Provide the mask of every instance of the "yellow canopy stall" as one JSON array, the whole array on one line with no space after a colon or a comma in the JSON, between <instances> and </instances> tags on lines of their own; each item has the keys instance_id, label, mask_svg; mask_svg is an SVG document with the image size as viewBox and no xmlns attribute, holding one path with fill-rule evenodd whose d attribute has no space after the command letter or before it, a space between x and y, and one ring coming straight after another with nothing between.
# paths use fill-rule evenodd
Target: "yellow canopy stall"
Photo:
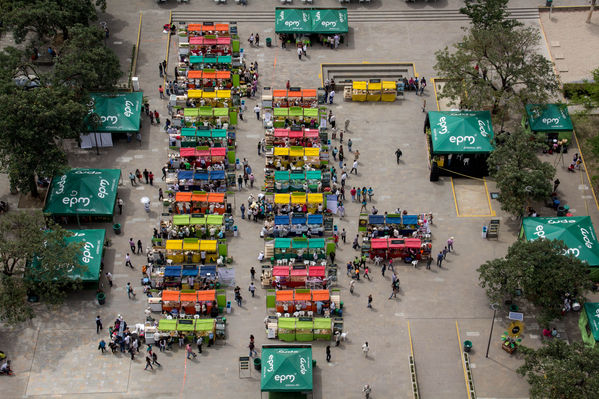
<instances>
[{"instance_id":1,"label":"yellow canopy stall","mask_svg":"<svg viewBox=\"0 0 599 399\"><path fill-rule=\"evenodd\" d=\"M367 101L376 102L380 101L381 99L381 95L382 85L380 81L378 82L372 82L368 83L368 88Z\"/></svg>"},{"instance_id":2,"label":"yellow canopy stall","mask_svg":"<svg viewBox=\"0 0 599 399\"><path fill-rule=\"evenodd\" d=\"M383 81L382 84L382 90L381 101L388 102L394 102L397 96L397 87L395 82L393 81Z\"/></svg>"},{"instance_id":3,"label":"yellow canopy stall","mask_svg":"<svg viewBox=\"0 0 599 399\"><path fill-rule=\"evenodd\" d=\"M352 84L352 101L366 101L367 93L367 82L363 81L354 81Z\"/></svg>"}]
</instances>

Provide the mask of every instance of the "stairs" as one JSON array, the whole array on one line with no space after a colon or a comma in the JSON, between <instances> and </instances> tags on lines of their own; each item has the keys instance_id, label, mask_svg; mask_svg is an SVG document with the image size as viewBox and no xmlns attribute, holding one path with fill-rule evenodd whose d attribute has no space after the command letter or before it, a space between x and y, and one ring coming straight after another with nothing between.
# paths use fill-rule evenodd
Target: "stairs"
<instances>
[{"instance_id":1,"label":"stairs","mask_svg":"<svg viewBox=\"0 0 599 399\"><path fill-rule=\"evenodd\" d=\"M414 68L412 63L357 63L353 64L333 63L322 64L322 75L324 80L334 78L337 88L342 90L344 86L351 85L352 80L361 81L367 81L370 79L377 79L395 81L404 77L408 78L414 75Z\"/></svg>"},{"instance_id":2,"label":"stairs","mask_svg":"<svg viewBox=\"0 0 599 399\"><path fill-rule=\"evenodd\" d=\"M468 17L460 13L458 9L386 10L363 9L357 10L348 10L348 24L358 23L412 22L439 21L467 21ZM227 7L215 10L174 10L172 13L173 23L194 23L206 21L219 22L229 22L234 21L240 23L246 22L259 23L275 23L275 9L262 11L242 9L238 7L232 8ZM526 20L539 18L538 8L530 7L526 8L509 8L512 19Z\"/></svg>"}]
</instances>

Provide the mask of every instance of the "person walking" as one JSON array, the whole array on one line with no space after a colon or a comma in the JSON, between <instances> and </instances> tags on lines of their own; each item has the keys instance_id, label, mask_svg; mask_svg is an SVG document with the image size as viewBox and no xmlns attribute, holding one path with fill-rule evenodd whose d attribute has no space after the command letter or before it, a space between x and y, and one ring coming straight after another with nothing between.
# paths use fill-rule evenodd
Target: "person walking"
<instances>
[{"instance_id":1,"label":"person walking","mask_svg":"<svg viewBox=\"0 0 599 399\"><path fill-rule=\"evenodd\" d=\"M125 266L128 267L132 267L130 268L134 269L134 267L131 262L131 258L129 253L127 253L125 259Z\"/></svg>"},{"instance_id":2,"label":"person walking","mask_svg":"<svg viewBox=\"0 0 599 399\"><path fill-rule=\"evenodd\" d=\"M355 280L352 279L350 282L349 286L350 294L353 294L355 285Z\"/></svg>"},{"instance_id":3,"label":"person walking","mask_svg":"<svg viewBox=\"0 0 599 399\"><path fill-rule=\"evenodd\" d=\"M145 184L148 184L149 181L148 180L149 173L147 169L144 169L142 173L145 180Z\"/></svg>"},{"instance_id":4,"label":"person walking","mask_svg":"<svg viewBox=\"0 0 599 399\"><path fill-rule=\"evenodd\" d=\"M186 346L186 351L187 359L191 359L190 358L192 355L194 359L198 356L192 351L192 348L190 344L188 343Z\"/></svg>"},{"instance_id":5,"label":"person walking","mask_svg":"<svg viewBox=\"0 0 599 399\"><path fill-rule=\"evenodd\" d=\"M298 59L301 61L302 53L302 47L298 47L297 50Z\"/></svg>"},{"instance_id":6,"label":"person walking","mask_svg":"<svg viewBox=\"0 0 599 399\"><path fill-rule=\"evenodd\" d=\"M137 244L137 253L139 254L143 254L143 248L141 240L138 239Z\"/></svg>"},{"instance_id":7,"label":"person walking","mask_svg":"<svg viewBox=\"0 0 599 399\"><path fill-rule=\"evenodd\" d=\"M329 104L333 104L334 100L335 92L333 89L329 94Z\"/></svg>"},{"instance_id":8,"label":"person walking","mask_svg":"<svg viewBox=\"0 0 599 399\"><path fill-rule=\"evenodd\" d=\"M553 187L553 191L554 193L557 192L557 189L560 184L561 183L559 179L555 179Z\"/></svg>"},{"instance_id":9,"label":"person walking","mask_svg":"<svg viewBox=\"0 0 599 399\"><path fill-rule=\"evenodd\" d=\"M159 88L158 88L160 99L164 99L164 90L162 86L163 85L159 85ZM151 113L152 117L154 116Z\"/></svg>"},{"instance_id":10,"label":"person walking","mask_svg":"<svg viewBox=\"0 0 599 399\"><path fill-rule=\"evenodd\" d=\"M352 169L350 170L350 174L355 171L356 176L358 174L357 172L358 162L357 160L353 162Z\"/></svg>"},{"instance_id":11,"label":"person walking","mask_svg":"<svg viewBox=\"0 0 599 399\"><path fill-rule=\"evenodd\" d=\"M373 309L372 308L372 306L373 298L371 294L369 294L368 299L368 303L367 308Z\"/></svg>"},{"instance_id":12,"label":"person walking","mask_svg":"<svg viewBox=\"0 0 599 399\"><path fill-rule=\"evenodd\" d=\"M433 257L430 255L429 255L427 260L426 267L427 270L430 270L430 267L432 263Z\"/></svg>"},{"instance_id":13,"label":"person walking","mask_svg":"<svg viewBox=\"0 0 599 399\"><path fill-rule=\"evenodd\" d=\"M152 360L148 353L145 358L146 362L146 364L144 370L147 370L148 367L150 367L152 371L154 370L152 364Z\"/></svg>"},{"instance_id":14,"label":"person walking","mask_svg":"<svg viewBox=\"0 0 599 399\"><path fill-rule=\"evenodd\" d=\"M245 219L245 213L246 209L244 203L242 203L240 207L240 208L242 219Z\"/></svg>"},{"instance_id":15,"label":"person walking","mask_svg":"<svg viewBox=\"0 0 599 399\"><path fill-rule=\"evenodd\" d=\"M345 228L343 228L341 234L341 238L344 244L346 244L346 232Z\"/></svg>"},{"instance_id":16,"label":"person walking","mask_svg":"<svg viewBox=\"0 0 599 399\"><path fill-rule=\"evenodd\" d=\"M360 211L361 213L363 209L366 213L368 211L367 208L367 198L365 197L363 197L362 202L361 209L360 207Z\"/></svg>"},{"instance_id":17,"label":"person walking","mask_svg":"<svg viewBox=\"0 0 599 399\"><path fill-rule=\"evenodd\" d=\"M136 252L136 247L135 243L132 238L129 239L129 243L132 253L135 254Z\"/></svg>"},{"instance_id":18,"label":"person walking","mask_svg":"<svg viewBox=\"0 0 599 399\"><path fill-rule=\"evenodd\" d=\"M157 360L157 354L154 352L151 353L152 360L152 364L156 364L157 366L161 367L161 365Z\"/></svg>"},{"instance_id":19,"label":"person walking","mask_svg":"<svg viewBox=\"0 0 599 399\"><path fill-rule=\"evenodd\" d=\"M400 159L403 153L402 153L401 149L397 148L396 152L395 150L396 160L397 164L399 164Z\"/></svg>"},{"instance_id":20,"label":"person walking","mask_svg":"<svg viewBox=\"0 0 599 399\"><path fill-rule=\"evenodd\" d=\"M331 352L330 347L328 344L326 347L326 361L329 362L330 362L331 358Z\"/></svg>"},{"instance_id":21,"label":"person walking","mask_svg":"<svg viewBox=\"0 0 599 399\"><path fill-rule=\"evenodd\" d=\"M163 67L161 63L159 63L159 77L161 77L162 79L163 75Z\"/></svg>"},{"instance_id":22,"label":"person walking","mask_svg":"<svg viewBox=\"0 0 599 399\"><path fill-rule=\"evenodd\" d=\"M122 215L123 204L123 200L119 197L117 197L117 203L119 210L119 214Z\"/></svg>"},{"instance_id":23,"label":"person walking","mask_svg":"<svg viewBox=\"0 0 599 399\"><path fill-rule=\"evenodd\" d=\"M349 152L352 152L352 147L353 143L351 139L352 138L350 138L347 143Z\"/></svg>"},{"instance_id":24,"label":"person walking","mask_svg":"<svg viewBox=\"0 0 599 399\"><path fill-rule=\"evenodd\" d=\"M364 353L364 357L368 357L369 347L367 340L362 346L362 352Z\"/></svg>"},{"instance_id":25,"label":"person walking","mask_svg":"<svg viewBox=\"0 0 599 399\"><path fill-rule=\"evenodd\" d=\"M152 187L153 186L154 176L153 172L151 170L148 175L149 183Z\"/></svg>"},{"instance_id":26,"label":"person walking","mask_svg":"<svg viewBox=\"0 0 599 399\"><path fill-rule=\"evenodd\" d=\"M129 178L131 182L132 187L133 186L136 186L135 176L133 172L130 172L129 174Z\"/></svg>"},{"instance_id":27,"label":"person walking","mask_svg":"<svg viewBox=\"0 0 599 399\"><path fill-rule=\"evenodd\" d=\"M97 334L99 334L99 331L103 329L101 318L99 315L97 315L96 320L95 319L96 323Z\"/></svg>"},{"instance_id":28,"label":"person walking","mask_svg":"<svg viewBox=\"0 0 599 399\"><path fill-rule=\"evenodd\" d=\"M131 299L131 297L135 298L136 295L132 287L130 282L128 282L126 286L126 290L127 292L128 298Z\"/></svg>"},{"instance_id":29,"label":"person walking","mask_svg":"<svg viewBox=\"0 0 599 399\"><path fill-rule=\"evenodd\" d=\"M159 197L159 201L163 201L164 197L163 195L163 191L162 188L159 188L158 193Z\"/></svg>"},{"instance_id":30,"label":"person walking","mask_svg":"<svg viewBox=\"0 0 599 399\"><path fill-rule=\"evenodd\" d=\"M255 107L254 106L254 111L256 115L257 120L260 120L260 110L261 110L259 105L257 103Z\"/></svg>"},{"instance_id":31,"label":"person walking","mask_svg":"<svg viewBox=\"0 0 599 399\"><path fill-rule=\"evenodd\" d=\"M163 166L161 170L162 170L162 176L161 180L166 180L168 168L167 166Z\"/></svg>"},{"instance_id":32,"label":"person walking","mask_svg":"<svg viewBox=\"0 0 599 399\"><path fill-rule=\"evenodd\" d=\"M443 267L442 266L442 263L444 258L443 251L440 251L438 255L437 256L437 263L436 263L439 268Z\"/></svg>"},{"instance_id":33,"label":"person walking","mask_svg":"<svg viewBox=\"0 0 599 399\"><path fill-rule=\"evenodd\" d=\"M254 284L255 283L251 282L248 289L251 293L252 297L256 296L255 295L255 289L256 289Z\"/></svg>"},{"instance_id":34,"label":"person walking","mask_svg":"<svg viewBox=\"0 0 599 399\"><path fill-rule=\"evenodd\" d=\"M112 288L113 286L113 277L111 273L110 272L106 272L105 275L110 287Z\"/></svg>"},{"instance_id":35,"label":"person walking","mask_svg":"<svg viewBox=\"0 0 599 399\"><path fill-rule=\"evenodd\" d=\"M446 256L448 252L447 246L445 246L442 252L443 254L443 260L447 259L446 258Z\"/></svg>"},{"instance_id":36,"label":"person walking","mask_svg":"<svg viewBox=\"0 0 599 399\"><path fill-rule=\"evenodd\" d=\"M242 175L239 175L237 179L238 187L239 190L242 190L243 186L243 179Z\"/></svg>"},{"instance_id":37,"label":"person walking","mask_svg":"<svg viewBox=\"0 0 599 399\"><path fill-rule=\"evenodd\" d=\"M198 353L202 354L203 337L199 336L197 340L196 339L196 344L198 349Z\"/></svg>"},{"instance_id":38,"label":"person walking","mask_svg":"<svg viewBox=\"0 0 599 399\"><path fill-rule=\"evenodd\" d=\"M447 244L448 252L450 252L454 250L453 243L454 245L454 237L452 236L447 240Z\"/></svg>"},{"instance_id":39,"label":"person walking","mask_svg":"<svg viewBox=\"0 0 599 399\"><path fill-rule=\"evenodd\" d=\"M99 343L98 350L99 350L103 351L100 353L104 353L106 350L106 343L104 339L102 339Z\"/></svg>"},{"instance_id":40,"label":"person walking","mask_svg":"<svg viewBox=\"0 0 599 399\"><path fill-rule=\"evenodd\" d=\"M383 277L385 276L386 266L384 263L381 269L381 273Z\"/></svg>"},{"instance_id":41,"label":"person walking","mask_svg":"<svg viewBox=\"0 0 599 399\"><path fill-rule=\"evenodd\" d=\"M257 356L257 353L255 349L255 345L253 341L253 339L251 339L249 345L248 344L249 352L249 357Z\"/></svg>"},{"instance_id":42,"label":"person walking","mask_svg":"<svg viewBox=\"0 0 599 399\"><path fill-rule=\"evenodd\" d=\"M369 274L369 270L368 266L365 266L364 275L365 278L368 278L369 281L371 281Z\"/></svg>"}]
</instances>

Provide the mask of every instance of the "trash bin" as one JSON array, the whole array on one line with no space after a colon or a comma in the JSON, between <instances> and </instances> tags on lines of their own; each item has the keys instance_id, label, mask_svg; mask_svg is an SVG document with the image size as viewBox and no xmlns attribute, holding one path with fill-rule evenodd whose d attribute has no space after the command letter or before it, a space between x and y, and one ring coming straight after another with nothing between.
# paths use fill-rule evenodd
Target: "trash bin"
<instances>
[{"instance_id":1,"label":"trash bin","mask_svg":"<svg viewBox=\"0 0 599 399\"><path fill-rule=\"evenodd\" d=\"M229 314L231 313L232 306L231 305L231 301L227 301L226 304L226 313Z\"/></svg>"},{"instance_id":2,"label":"trash bin","mask_svg":"<svg viewBox=\"0 0 599 399\"><path fill-rule=\"evenodd\" d=\"M121 225L117 223L113 225L113 230L116 235L122 234L121 233Z\"/></svg>"},{"instance_id":3,"label":"trash bin","mask_svg":"<svg viewBox=\"0 0 599 399\"><path fill-rule=\"evenodd\" d=\"M546 7L551 7L552 5L553 0L546 0Z\"/></svg>"},{"instance_id":4,"label":"trash bin","mask_svg":"<svg viewBox=\"0 0 599 399\"><path fill-rule=\"evenodd\" d=\"M261 359L259 358L255 358L254 361L253 360L255 370L260 371L261 371Z\"/></svg>"},{"instance_id":5,"label":"trash bin","mask_svg":"<svg viewBox=\"0 0 599 399\"><path fill-rule=\"evenodd\" d=\"M511 304L509 308L510 312L518 312L519 308L517 305L513 304Z\"/></svg>"},{"instance_id":6,"label":"trash bin","mask_svg":"<svg viewBox=\"0 0 599 399\"><path fill-rule=\"evenodd\" d=\"M100 305L104 305L105 303L106 297L104 293L102 292L98 292L100 293L97 293L96 297Z\"/></svg>"},{"instance_id":7,"label":"trash bin","mask_svg":"<svg viewBox=\"0 0 599 399\"><path fill-rule=\"evenodd\" d=\"M238 235L238 226L236 225L234 225L233 228L234 237L237 237Z\"/></svg>"},{"instance_id":8,"label":"trash bin","mask_svg":"<svg viewBox=\"0 0 599 399\"><path fill-rule=\"evenodd\" d=\"M269 37L267 37L266 40L266 45L267 47L271 47L272 43L272 39Z\"/></svg>"},{"instance_id":9,"label":"trash bin","mask_svg":"<svg viewBox=\"0 0 599 399\"><path fill-rule=\"evenodd\" d=\"M464 352L470 352L470 351L472 347L472 342L468 340L464 341Z\"/></svg>"}]
</instances>

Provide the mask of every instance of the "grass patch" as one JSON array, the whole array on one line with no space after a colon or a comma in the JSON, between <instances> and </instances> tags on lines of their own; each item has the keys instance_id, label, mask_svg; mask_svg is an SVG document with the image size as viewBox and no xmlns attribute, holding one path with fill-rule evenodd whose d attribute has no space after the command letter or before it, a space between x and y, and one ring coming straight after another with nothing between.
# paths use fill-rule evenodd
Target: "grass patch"
<instances>
[{"instance_id":1,"label":"grass patch","mask_svg":"<svg viewBox=\"0 0 599 399\"><path fill-rule=\"evenodd\" d=\"M597 135L597 127L599 123L599 115L589 115L577 114L571 116L572 120L588 172L591 179L592 185L595 195L599 192L599 135Z\"/></svg>"}]
</instances>

